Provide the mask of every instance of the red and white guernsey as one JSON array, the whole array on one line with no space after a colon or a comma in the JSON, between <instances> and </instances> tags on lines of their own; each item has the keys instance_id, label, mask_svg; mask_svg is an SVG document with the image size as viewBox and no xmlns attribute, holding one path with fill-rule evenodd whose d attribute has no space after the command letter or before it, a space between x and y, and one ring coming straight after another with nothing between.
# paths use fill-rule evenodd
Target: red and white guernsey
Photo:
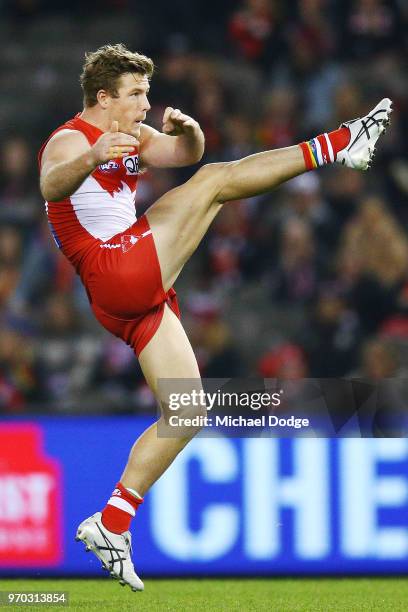
<instances>
[{"instance_id":1,"label":"red and white guernsey","mask_svg":"<svg viewBox=\"0 0 408 612\"><path fill-rule=\"evenodd\" d=\"M134 154L125 157L112 160L98 166L71 196L56 202L46 202L46 210L51 231L57 245L78 270L85 256L96 242L104 242L130 227L136 220L135 198L138 178L139 158L137 149ZM39 164L45 147L52 135L62 130L75 130L84 133L91 147L103 133L99 128L86 122L77 114L74 118L57 128L46 141L39 152Z\"/></svg>"}]
</instances>

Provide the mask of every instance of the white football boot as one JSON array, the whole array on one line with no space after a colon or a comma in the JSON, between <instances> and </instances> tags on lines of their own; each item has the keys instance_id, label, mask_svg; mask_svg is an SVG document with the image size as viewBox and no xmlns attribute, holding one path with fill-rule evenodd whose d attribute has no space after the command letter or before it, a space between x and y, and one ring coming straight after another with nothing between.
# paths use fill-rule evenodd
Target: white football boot
<instances>
[{"instance_id":1,"label":"white football boot","mask_svg":"<svg viewBox=\"0 0 408 612\"><path fill-rule=\"evenodd\" d=\"M351 137L348 145L337 154L336 161L350 168L361 170L366 170L370 167L375 151L375 145L380 135L386 131L386 127L390 122L390 115L392 111L392 101L388 98L383 98L377 106L364 117L342 123L340 127L348 127L351 133Z\"/></svg>"},{"instance_id":2,"label":"white football boot","mask_svg":"<svg viewBox=\"0 0 408 612\"><path fill-rule=\"evenodd\" d=\"M83 542L86 546L86 551L92 551L99 559L102 563L102 568L109 571L111 576L119 580L122 586L129 585L133 591L143 591L144 585L136 573L131 558L132 549L131 546L131 535L129 531L120 534L116 534L106 529L101 522L101 512L97 512L79 525L75 539Z\"/></svg>"}]
</instances>

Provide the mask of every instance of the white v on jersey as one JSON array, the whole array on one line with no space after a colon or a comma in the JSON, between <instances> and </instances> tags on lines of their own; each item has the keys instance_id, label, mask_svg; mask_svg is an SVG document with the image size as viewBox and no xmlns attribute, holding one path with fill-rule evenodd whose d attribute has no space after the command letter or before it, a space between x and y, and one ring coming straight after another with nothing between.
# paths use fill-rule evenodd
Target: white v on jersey
<instances>
[{"instance_id":1,"label":"white v on jersey","mask_svg":"<svg viewBox=\"0 0 408 612\"><path fill-rule=\"evenodd\" d=\"M136 221L135 200L136 190L132 192L128 184L122 181L119 190L111 193L107 192L93 176L89 176L80 187L70 198L74 211L81 225L95 238L105 241L128 228Z\"/></svg>"}]
</instances>

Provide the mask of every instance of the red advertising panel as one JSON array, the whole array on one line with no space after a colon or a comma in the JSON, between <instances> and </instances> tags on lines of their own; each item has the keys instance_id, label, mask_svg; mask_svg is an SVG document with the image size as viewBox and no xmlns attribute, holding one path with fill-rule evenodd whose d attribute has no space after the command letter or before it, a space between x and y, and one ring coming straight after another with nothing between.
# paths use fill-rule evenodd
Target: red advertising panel
<instances>
[{"instance_id":1,"label":"red advertising panel","mask_svg":"<svg viewBox=\"0 0 408 612\"><path fill-rule=\"evenodd\" d=\"M44 454L42 428L36 424L3 424L0 430L0 566L53 566L58 564L62 556L62 510L61 495L62 487L60 463Z\"/></svg>"}]
</instances>

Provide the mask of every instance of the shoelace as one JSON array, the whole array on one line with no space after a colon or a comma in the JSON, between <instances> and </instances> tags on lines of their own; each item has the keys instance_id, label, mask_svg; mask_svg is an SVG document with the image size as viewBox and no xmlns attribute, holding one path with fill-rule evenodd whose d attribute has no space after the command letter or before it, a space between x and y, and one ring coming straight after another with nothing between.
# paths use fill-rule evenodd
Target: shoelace
<instances>
[{"instance_id":1,"label":"shoelace","mask_svg":"<svg viewBox=\"0 0 408 612\"><path fill-rule=\"evenodd\" d=\"M386 113L386 109L379 109L371 115L368 115L367 119L361 119L362 125L360 130L353 140L346 149L350 150L355 143L364 135L365 135L368 140L370 137L370 128L375 126L377 127L381 125L383 118L377 119L375 115ZM355 120L347 123L349 124L359 120L360 119Z\"/></svg>"}]
</instances>

